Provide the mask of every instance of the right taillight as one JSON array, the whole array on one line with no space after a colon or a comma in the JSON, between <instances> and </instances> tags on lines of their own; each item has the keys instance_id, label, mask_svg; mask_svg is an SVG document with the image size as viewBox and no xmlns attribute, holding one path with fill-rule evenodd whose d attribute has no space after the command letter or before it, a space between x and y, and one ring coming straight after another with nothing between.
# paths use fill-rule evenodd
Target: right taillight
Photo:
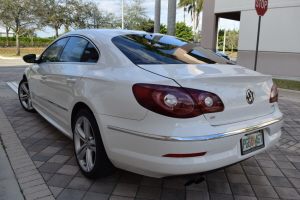
<instances>
[{"instance_id":1,"label":"right taillight","mask_svg":"<svg viewBox=\"0 0 300 200\"><path fill-rule=\"evenodd\" d=\"M177 118L190 118L198 116L204 113L220 112L224 110L224 106L220 98L215 94L205 91L198 90L178 87L159 85L151 84L135 84L133 87L133 92L136 99L140 105L156 113L166 116Z\"/></svg>"},{"instance_id":2,"label":"right taillight","mask_svg":"<svg viewBox=\"0 0 300 200\"><path fill-rule=\"evenodd\" d=\"M186 89L192 96L196 101L198 105L203 113L209 113L220 112L224 110L224 105L222 101L219 96L215 94L210 92L192 89Z\"/></svg>"},{"instance_id":3,"label":"right taillight","mask_svg":"<svg viewBox=\"0 0 300 200\"><path fill-rule=\"evenodd\" d=\"M274 83L271 89L270 98L270 103L277 102L278 102L278 91L276 83L275 85Z\"/></svg>"}]
</instances>

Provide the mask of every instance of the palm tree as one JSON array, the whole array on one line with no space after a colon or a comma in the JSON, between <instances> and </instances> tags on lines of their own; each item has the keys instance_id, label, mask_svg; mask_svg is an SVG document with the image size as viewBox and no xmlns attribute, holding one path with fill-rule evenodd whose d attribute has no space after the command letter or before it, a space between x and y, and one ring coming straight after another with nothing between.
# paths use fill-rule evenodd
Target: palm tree
<instances>
[{"instance_id":1,"label":"palm tree","mask_svg":"<svg viewBox=\"0 0 300 200\"><path fill-rule=\"evenodd\" d=\"M203 1L205 0L180 0L178 4L177 3L178 8L183 8L187 7L188 9L188 13L192 14L191 15L191 17L193 24L193 30L195 37L195 41L198 42L198 27L200 19L200 13L203 9Z\"/></svg>"}]
</instances>

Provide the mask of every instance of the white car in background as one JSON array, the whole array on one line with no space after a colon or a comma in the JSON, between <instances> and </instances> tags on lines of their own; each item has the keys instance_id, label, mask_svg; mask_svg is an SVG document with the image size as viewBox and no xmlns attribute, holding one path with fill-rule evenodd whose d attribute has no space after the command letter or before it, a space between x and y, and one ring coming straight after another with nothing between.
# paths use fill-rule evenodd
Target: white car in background
<instances>
[{"instance_id":1,"label":"white car in background","mask_svg":"<svg viewBox=\"0 0 300 200\"><path fill-rule=\"evenodd\" d=\"M188 174L203 172L223 167L241 161L259 153L276 144L280 137L283 116L278 107L278 97L277 88L270 75L265 75L237 65L197 45L175 37L136 31L114 30L79 30L65 34L57 39L37 58L34 54L23 56L25 61L33 64L26 69L19 87L19 98L24 109L30 112L36 111L67 136L73 139L76 157L81 170L87 177L106 176L114 172L115 167L148 176L159 177Z\"/></svg>"}]
</instances>

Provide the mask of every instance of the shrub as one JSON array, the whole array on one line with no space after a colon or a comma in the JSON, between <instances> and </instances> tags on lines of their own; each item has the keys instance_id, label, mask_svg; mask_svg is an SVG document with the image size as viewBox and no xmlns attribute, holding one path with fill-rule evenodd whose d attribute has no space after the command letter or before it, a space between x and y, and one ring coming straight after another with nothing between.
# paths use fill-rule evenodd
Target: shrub
<instances>
[{"instance_id":1,"label":"shrub","mask_svg":"<svg viewBox=\"0 0 300 200\"><path fill-rule=\"evenodd\" d=\"M45 47L49 45L54 39L50 38L39 38L37 37L33 38L33 45L30 38L26 37L20 37L19 39L20 43L20 47ZM16 45L16 37L9 37L8 40L8 47L15 47ZM0 37L0 47L6 47L6 37Z\"/></svg>"}]
</instances>

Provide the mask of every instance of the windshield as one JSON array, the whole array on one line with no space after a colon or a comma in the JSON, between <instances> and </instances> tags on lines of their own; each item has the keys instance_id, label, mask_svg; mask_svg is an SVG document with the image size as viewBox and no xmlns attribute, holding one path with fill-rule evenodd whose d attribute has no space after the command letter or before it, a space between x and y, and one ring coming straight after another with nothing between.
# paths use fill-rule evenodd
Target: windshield
<instances>
[{"instance_id":1,"label":"windshield","mask_svg":"<svg viewBox=\"0 0 300 200\"><path fill-rule=\"evenodd\" d=\"M221 57L210 51L203 48L202 47L179 38L164 35L142 34L131 34L127 35L117 36L112 39L113 44L134 63L137 64L211 64L222 63ZM224 62L223 63L226 63L226 59Z\"/></svg>"}]
</instances>

